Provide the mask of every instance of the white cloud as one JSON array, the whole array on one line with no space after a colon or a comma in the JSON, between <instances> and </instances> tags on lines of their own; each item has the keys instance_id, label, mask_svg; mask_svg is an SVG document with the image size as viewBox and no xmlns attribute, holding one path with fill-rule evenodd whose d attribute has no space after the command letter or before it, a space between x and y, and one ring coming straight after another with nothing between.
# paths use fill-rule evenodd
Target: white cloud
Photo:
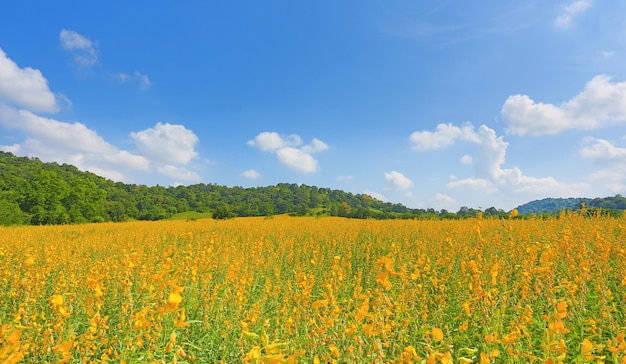
<instances>
[{"instance_id":1,"label":"white cloud","mask_svg":"<svg viewBox=\"0 0 626 364\"><path fill-rule=\"evenodd\" d=\"M292 169L307 173L315 172L318 168L318 161L308 154L300 149L289 147L277 149L276 153L280 162L285 165Z\"/></svg>"},{"instance_id":2,"label":"white cloud","mask_svg":"<svg viewBox=\"0 0 626 364\"><path fill-rule=\"evenodd\" d=\"M311 173L318 170L318 162L312 155L312 154L324 151L329 148L327 144L318 139L314 138L310 144L302 146L302 140L299 135L294 134L287 136L283 136L275 132L262 132L256 136L253 140L248 141L247 145L255 147L266 152L275 153L281 163L294 170L306 173Z\"/></svg>"},{"instance_id":3,"label":"white cloud","mask_svg":"<svg viewBox=\"0 0 626 364\"><path fill-rule=\"evenodd\" d=\"M436 132L424 131L419 131L413 132L410 136L410 141L414 144L412 149L417 150L433 150L445 147L454 143L457 139L471 141L475 141L475 133L471 124L467 123L460 127L449 124L439 124L436 128Z\"/></svg>"},{"instance_id":4,"label":"white cloud","mask_svg":"<svg viewBox=\"0 0 626 364\"><path fill-rule=\"evenodd\" d=\"M616 161L626 163L626 148L617 147L607 140L594 138L589 138L585 141L594 143L593 145L585 147L581 150L581 155L584 157L594 159L597 161Z\"/></svg>"},{"instance_id":5,"label":"white cloud","mask_svg":"<svg viewBox=\"0 0 626 364\"><path fill-rule=\"evenodd\" d=\"M197 157L194 146L198 140L194 133L183 126L157 123L156 127L130 134L136 142L139 153L119 149L106 141L93 130L80 122L69 123L37 115L32 111L57 111L59 101L71 105L68 99L62 95L55 97L48 88L47 81L38 70L27 68L21 69L0 50L0 127L21 131L24 135L24 140L12 145L0 146L1 150L9 151L15 154L37 157L44 161L71 164L82 170L86 170L117 181L133 182L133 176L139 173L158 173L176 179L195 182L200 180L199 176L182 165L186 164L193 158ZM90 49L90 41L74 32L62 32L61 40L67 50Z\"/></svg>"},{"instance_id":6,"label":"white cloud","mask_svg":"<svg viewBox=\"0 0 626 364\"><path fill-rule=\"evenodd\" d=\"M92 66L98 63L98 57L96 49L91 40L75 31L63 29L60 33L59 37L61 44L64 49L73 53L75 63L81 66L86 67Z\"/></svg>"},{"instance_id":7,"label":"white cloud","mask_svg":"<svg viewBox=\"0 0 626 364\"><path fill-rule=\"evenodd\" d=\"M551 104L537 103L526 95L514 95L507 98L501 110L502 119L508 126L508 133L520 135L544 135L555 134L572 129L587 130L599 128L607 125L619 123L626 123L626 82L611 82L610 76L598 75L587 83L584 90L569 101L558 106Z\"/></svg>"},{"instance_id":8,"label":"white cloud","mask_svg":"<svg viewBox=\"0 0 626 364\"><path fill-rule=\"evenodd\" d=\"M37 157L45 161L71 164L82 170L86 170L117 181L134 182L132 177L138 173L156 173L178 180L197 183L201 179L197 174L183 166L197 154L188 148L194 139L184 127L158 123L155 128L132 134L133 136L140 135L139 142L144 147L143 152L153 152L149 147L162 142L162 155L156 156L150 153L140 154L131 151L121 150L107 142L94 131L81 123L69 123L39 116L29 111L16 109L5 105L0 107L0 127L21 130L27 137L23 142L8 146L0 146L0 149L16 154ZM166 128L165 136L155 132ZM166 129L169 125L174 131Z\"/></svg>"},{"instance_id":9,"label":"white cloud","mask_svg":"<svg viewBox=\"0 0 626 364\"><path fill-rule=\"evenodd\" d=\"M589 176L592 181L599 181L605 184L608 189L615 193L622 193L626 191L626 148L617 146L607 140L595 138L588 138L584 141L591 144L581 149L581 155L585 158L593 160L599 169Z\"/></svg>"},{"instance_id":10,"label":"white cloud","mask_svg":"<svg viewBox=\"0 0 626 364\"><path fill-rule=\"evenodd\" d=\"M473 159L472 157L468 155L465 155L461 157L460 162L463 164L467 165L471 165L473 161Z\"/></svg>"},{"instance_id":11,"label":"white cloud","mask_svg":"<svg viewBox=\"0 0 626 364\"><path fill-rule=\"evenodd\" d=\"M46 112L55 112L59 110L57 100L55 96L50 90L48 86L48 82L39 70L28 67L21 68L3 52L0 47L0 102L4 101L9 103L35 111Z\"/></svg>"},{"instance_id":12,"label":"white cloud","mask_svg":"<svg viewBox=\"0 0 626 364\"><path fill-rule=\"evenodd\" d=\"M453 210L457 208L459 204L457 200L445 194L437 193L433 197L429 199L427 205L432 207L437 210L445 209L448 210Z\"/></svg>"},{"instance_id":13,"label":"white cloud","mask_svg":"<svg viewBox=\"0 0 626 364\"><path fill-rule=\"evenodd\" d=\"M582 184L567 184L561 183L551 177L538 178L524 175L518 167L508 168L501 168L505 162L506 150L509 144L503 140L503 136L497 136L494 130L482 124L479 129L476 156L472 159L475 171L475 177L449 183L448 187L477 187L492 193L497 191L540 195L548 194L553 195L579 195L581 190L587 187Z\"/></svg>"},{"instance_id":14,"label":"white cloud","mask_svg":"<svg viewBox=\"0 0 626 364\"><path fill-rule=\"evenodd\" d=\"M110 154L102 155L102 160L107 163L111 165L118 166L123 166L131 170L145 171L149 171L151 162L144 156L138 155L128 151L118 149L114 147L115 148Z\"/></svg>"},{"instance_id":15,"label":"white cloud","mask_svg":"<svg viewBox=\"0 0 626 364\"><path fill-rule=\"evenodd\" d=\"M380 201L384 202L388 202L388 199L383 195L377 192L375 192L367 189L363 191L363 194L368 195Z\"/></svg>"},{"instance_id":16,"label":"white cloud","mask_svg":"<svg viewBox=\"0 0 626 364\"><path fill-rule=\"evenodd\" d=\"M120 150L107 142L94 131L79 123L68 123L39 116L25 110L18 110L8 106L0 106L0 126L9 129L16 129L22 131L27 137L22 143L0 147L15 154L39 157L44 161L54 161L60 163L69 163L83 170L88 170L105 177L120 181L130 181L130 172L137 171L146 172L150 170L151 163L147 158L124 150Z\"/></svg>"},{"instance_id":17,"label":"white cloud","mask_svg":"<svg viewBox=\"0 0 626 364\"><path fill-rule=\"evenodd\" d=\"M385 189L398 190L405 190L413 187L413 182L408 178L401 173L396 171L389 172L384 173L386 181L388 182L388 187Z\"/></svg>"},{"instance_id":18,"label":"white cloud","mask_svg":"<svg viewBox=\"0 0 626 364\"><path fill-rule=\"evenodd\" d=\"M134 75L137 79L139 83L139 87L144 90L152 86L152 83L148 76L140 73L141 72L136 71L135 70Z\"/></svg>"},{"instance_id":19,"label":"white cloud","mask_svg":"<svg viewBox=\"0 0 626 364\"><path fill-rule=\"evenodd\" d=\"M176 125L158 122L153 128L149 128L138 132L133 132L130 134L137 146L138 152L152 160L156 160L168 164L186 164L192 159L198 157L198 153L194 150L195 145L198 141L198 137L191 130L187 129L182 125Z\"/></svg>"},{"instance_id":20,"label":"white cloud","mask_svg":"<svg viewBox=\"0 0 626 364\"><path fill-rule=\"evenodd\" d=\"M196 173L187 169L186 167L173 165L169 164L158 164L156 168L158 173L169 177L173 179L176 179L188 182L201 182L201 177ZM181 184L179 182L175 184Z\"/></svg>"},{"instance_id":21,"label":"white cloud","mask_svg":"<svg viewBox=\"0 0 626 364\"><path fill-rule=\"evenodd\" d=\"M320 140L316 138L314 138L311 143L311 144L303 146L302 151L306 153L314 153L321 152L327 150L329 148L327 144Z\"/></svg>"},{"instance_id":22,"label":"white cloud","mask_svg":"<svg viewBox=\"0 0 626 364\"><path fill-rule=\"evenodd\" d=\"M572 24L574 18L588 10L592 4L592 0L577 0L563 7L563 12L556 18L554 23L555 27L562 29L568 29Z\"/></svg>"},{"instance_id":23,"label":"white cloud","mask_svg":"<svg viewBox=\"0 0 626 364\"><path fill-rule=\"evenodd\" d=\"M353 176L351 175L340 175L342 176L338 176L337 179L339 181L343 181L352 180L353 178Z\"/></svg>"},{"instance_id":24,"label":"white cloud","mask_svg":"<svg viewBox=\"0 0 626 364\"><path fill-rule=\"evenodd\" d=\"M78 123L70 123L62 122L52 119L39 116L27 110L19 110L8 106L0 107L0 125L10 129L18 129L24 131L28 136L38 140L45 140L48 146L58 149L69 149L87 152L105 151L110 152L111 146L93 131L87 128L84 124Z\"/></svg>"},{"instance_id":25,"label":"white cloud","mask_svg":"<svg viewBox=\"0 0 626 364\"><path fill-rule=\"evenodd\" d=\"M468 178L464 179L456 180L447 184L447 187L452 188L467 188L472 189L483 190L490 194L497 191L493 186L493 185L490 181L486 179L476 178Z\"/></svg>"},{"instance_id":26,"label":"white cloud","mask_svg":"<svg viewBox=\"0 0 626 364\"><path fill-rule=\"evenodd\" d=\"M263 151L270 152L274 152L282 148L289 147L296 147L302 144L301 138L297 135L293 134L288 136L282 136L275 132L262 132L256 136L254 140L247 141L247 145L256 147Z\"/></svg>"},{"instance_id":27,"label":"white cloud","mask_svg":"<svg viewBox=\"0 0 626 364\"><path fill-rule=\"evenodd\" d=\"M462 162L474 165L474 177L457 180L455 179L448 183L446 187L455 189L466 188L480 190L488 194L500 193L505 195L514 194L522 194L530 196L540 196L544 195L559 196L570 196L579 195L587 186L583 184L567 184L559 182L552 177L538 178L524 175L518 167L508 168L503 168L508 143L504 141L502 136L497 136L494 130L482 124L476 132L470 125L466 124L465 128L467 135L463 136L464 139L477 145L475 156L463 156ZM462 130L460 128L447 125L448 129Z\"/></svg>"},{"instance_id":28,"label":"white cloud","mask_svg":"<svg viewBox=\"0 0 626 364\"><path fill-rule=\"evenodd\" d=\"M249 169L251 170L247 170L241 173L241 177L242 176L249 179L259 179L260 177L260 173L253 169Z\"/></svg>"},{"instance_id":29,"label":"white cloud","mask_svg":"<svg viewBox=\"0 0 626 364\"><path fill-rule=\"evenodd\" d=\"M132 82L137 84L141 90L146 90L152 86L152 83L148 76L143 74L136 70L132 75L122 72L117 73L115 76L119 82L124 83L128 82Z\"/></svg>"},{"instance_id":30,"label":"white cloud","mask_svg":"<svg viewBox=\"0 0 626 364\"><path fill-rule=\"evenodd\" d=\"M115 169L110 169L104 168L97 166L90 166L85 168L84 166L79 167L79 164L69 163L80 169L86 170L91 172L99 176L109 179L113 181L129 181L129 177L126 174L122 173Z\"/></svg>"}]
</instances>

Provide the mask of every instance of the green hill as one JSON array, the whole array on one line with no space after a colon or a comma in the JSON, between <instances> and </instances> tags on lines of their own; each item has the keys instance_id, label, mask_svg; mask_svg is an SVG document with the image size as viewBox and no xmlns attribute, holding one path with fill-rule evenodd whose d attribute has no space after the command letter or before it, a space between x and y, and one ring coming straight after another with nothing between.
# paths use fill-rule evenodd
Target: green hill
<instances>
[{"instance_id":1,"label":"green hill","mask_svg":"<svg viewBox=\"0 0 626 364\"><path fill-rule=\"evenodd\" d=\"M327 215L360 218L393 219L398 218L445 219L474 217L480 212L485 217L508 217L505 211L491 207L482 211L463 206L457 213L431 209L411 209L401 204L380 201L365 194L354 194L344 191L305 185L283 183L271 186L250 188L221 186L214 184L200 184L172 187L136 185L112 181L89 172L84 172L71 165L43 162L36 158L19 157L9 153L0 151L0 225L36 225L135 220L157 220L169 218L192 219L202 217L227 218L237 216L267 216L277 214L308 215L321 216ZM613 197L590 199L545 199L518 206L519 214L551 214L563 210L578 210L584 201L589 209L602 209L616 215L626 208L626 198L619 195Z\"/></svg>"},{"instance_id":2,"label":"green hill","mask_svg":"<svg viewBox=\"0 0 626 364\"><path fill-rule=\"evenodd\" d=\"M260 216L289 213L296 215L312 214L319 215L333 215L351 217L397 218L430 213L423 210L412 210L400 204L385 203L364 194L354 194L343 191L304 185L282 183L274 186L248 188L219 186L214 184L200 184L172 187L138 185L115 182L66 164L45 163L36 158L18 157L10 153L0 151L0 225L37 224L56 224L132 220L159 220L189 212L195 212L203 214L219 212L221 217L240 216Z\"/></svg>"},{"instance_id":3,"label":"green hill","mask_svg":"<svg viewBox=\"0 0 626 364\"><path fill-rule=\"evenodd\" d=\"M588 203L591 200L587 198L547 198L545 199L532 201L517 207L518 212L521 214L530 214L553 213L559 212L563 210L576 210L580 208L582 202Z\"/></svg>"},{"instance_id":4,"label":"green hill","mask_svg":"<svg viewBox=\"0 0 626 364\"><path fill-rule=\"evenodd\" d=\"M601 210L605 213L608 212L614 215L621 215L626 208L626 198L618 194L612 197L598 198L548 198L534 201L518 206L517 209L520 214L555 214L565 210L577 211L582 209L584 203L585 208L591 211Z\"/></svg>"}]
</instances>

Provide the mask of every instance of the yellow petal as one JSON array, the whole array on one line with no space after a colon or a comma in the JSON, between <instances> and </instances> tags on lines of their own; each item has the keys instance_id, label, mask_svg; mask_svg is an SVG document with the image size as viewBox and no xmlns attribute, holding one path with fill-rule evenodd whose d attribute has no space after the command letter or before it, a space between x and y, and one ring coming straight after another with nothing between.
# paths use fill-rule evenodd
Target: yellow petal
<instances>
[{"instance_id":1,"label":"yellow petal","mask_svg":"<svg viewBox=\"0 0 626 364\"><path fill-rule=\"evenodd\" d=\"M442 341L444 336L442 330L436 327L433 327L431 332L434 340L437 341Z\"/></svg>"}]
</instances>

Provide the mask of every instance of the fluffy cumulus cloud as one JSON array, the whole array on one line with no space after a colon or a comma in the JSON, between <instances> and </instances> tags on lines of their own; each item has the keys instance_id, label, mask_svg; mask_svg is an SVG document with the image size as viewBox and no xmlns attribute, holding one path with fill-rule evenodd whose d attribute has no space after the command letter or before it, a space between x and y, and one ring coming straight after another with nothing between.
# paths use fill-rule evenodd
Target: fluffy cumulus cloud
<instances>
[{"instance_id":1,"label":"fluffy cumulus cloud","mask_svg":"<svg viewBox=\"0 0 626 364\"><path fill-rule=\"evenodd\" d=\"M389 172L384 172L386 182L387 181L388 185L385 189L394 190L405 190L409 189L413 186L413 182L408 178L401 173L396 171Z\"/></svg>"},{"instance_id":2,"label":"fluffy cumulus cloud","mask_svg":"<svg viewBox=\"0 0 626 364\"><path fill-rule=\"evenodd\" d=\"M626 163L626 148L621 148L606 140L595 138L588 138L584 140L592 145L583 148L581 152L582 156L584 157L593 159L599 162L613 162L613 161Z\"/></svg>"},{"instance_id":3,"label":"fluffy cumulus cloud","mask_svg":"<svg viewBox=\"0 0 626 364\"><path fill-rule=\"evenodd\" d=\"M586 146L581 149L581 155L585 158L593 161L598 169L590 175L590 179L603 183L614 193L622 193L626 192L626 147L620 147L609 141L597 138L588 138L585 140Z\"/></svg>"},{"instance_id":4,"label":"fluffy cumulus cloud","mask_svg":"<svg viewBox=\"0 0 626 364\"><path fill-rule=\"evenodd\" d=\"M276 155L281 163L293 169L303 172L308 173L313 172L318 170L318 162L312 155L305 152L300 149L296 148L288 147L284 147L286 148L281 148L276 151Z\"/></svg>"},{"instance_id":5,"label":"fluffy cumulus cloud","mask_svg":"<svg viewBox=\"0 0 626 364\"><path fill-rule=\"evenodd\" d=\"M36 112L55 112L59 109L56 96L50 91L47 81L39 70L28 67L21 68L0 49L0 102L12 104L18 107L23 107Z\"/></svg>"},{"instance_id":6,"label":"fluffy cumulus cloud","mask_svg":"<svg viewBox=\"0 0 626 364\"><path fill-rule=\"evenodd\" d=\"M261 177L259 172L253 169L249 169L251 170L247 170L241 173L241 177L242 176L249 179L258 179Z\"/></svg>"},{"instance_id":7,"label":"fluffy cumulus cloud","mask_svg":"<svg viewBox=\"0 0 626 364\"><path fill-rule=\"evenodd\" d=\"M562 29L566 29L570 28L575 18L586 11L590 8L592 4L592 0L577 0L568 4L562 8L562 12L558 15L554 22L555 27Z\"/></svg>"},{"instance_id":8,"label":"fluffy cumulus cloud","mask_svg":"<svg viewBox=\"0 0 626 364\"><path fill-rule=\"evenodd\" d=\"M518 167L504 168L506 152L509 144L491 128L483 124L476 131L471 125L465 124L465 134L461 133L462 128L447 125L446 129L457 128L457 136L452 140L463 139L476 145L475 156L463 156L461 160L463 164L471 164L474 168L474 176L459 180L455 179L448 183L447 187L453 189L477 189L489 194L501 193L506 195L515 194L527 196L567 196L578 195L588 186L581 184L568 184L562 183L551 177L538 178L524 175ZM439 126L436 130L442 130Z\"/></svg>"},{"instance_id":9,"label":"fluffy cumulus cloud","mask_svg":"<svg viewBox=\"0 0 626 364\"><path fill-rule=\"evenodd\" d=\"M94 45L90 39L72 30L62 29L59 36L62 48L74 54L74 62L80 66L89 67L98 63L98 56Z\"/></svg>"},{"instance_id":10,"label":"fluffy cumulus cloud","mask_svg":"<svg viewBox=\"0 0 626 364\"><path fill-rule=\"evenodd\" d=\"M195 150L195 145L198 141L198 137L191 130L187 129L182 125L176 125L158 122L153 128L149 128L139 132L133 132L130 134L137 146L138 151L143 155L155 160L171 164L187 164L192 158L197 158L198 154Z\"/></svg>"},{"instance_id":11,"label":"fluffy cumulus cloud","mask_svg":"<svg viewBox=\"0 0 626 364\"><path fill-rule=\"evenodd\" d=\"M107 142L94 131L88 128L83 123L69 123L43 117L26 110L19 110L9 106L1 106L0 111L0 126L9 129L18 129L27 136L23 142L8 146L0 146L1 149L20 155L36 156L45 161L53 161L72 164L81 169L90 171L115 180L128 180L124 172L131 171L140 171L144 172L150 170L150 160L140 155L119 149Z\"/></svg>"},{"instance_id":12,"label":"fluffy cumulus cloud","mask_svg":"<svg viewBox=\"0 0 626 364\"><path fill-rule=\"evenodd\" d=\"M255 139L249 141L246 143L250 146L256 147L261 150L267 152L274 152L280 149L288 147L296 147L302 144L302 140L297 134L292 134L287 136L283 136L275 132L262 132L255 137Z\"/></svg>"},{"instance_id":13,"label":"fluffy cumulus cloud","mask_svg":"<svg viewBox=\"0 0 626 364\"><path fill-rule=\"evenodd\" d=\"M306 173L311 173L318 170L318 160L313 157L313 154L322 152L328 149L328 145L322 141L314 138L310 144L304 145L300 136L293 134L286 136L281 135L275 132L262 132L253 139L246 143L250 146L255 147L264 152L274 153L280 162L291 169Z\"/></svg>"},{"instance_id":14,"label":"fluffy cumulus cloud","mask_svg":"<svg viewBox=\"0 0 626 364\"><path fill-rule=\"evenodd\" d=\"M15 154L37 157L45 161L52 161L71 164L77 167L117 181L134 182L133 175L157 173L184 182L197 182L201 179L196 173L188 169L187 164L198 155L194 149L198 139L194 133L183 126L158 123L152 128L130 134L135 141L137 150L130 151L120 149L106 141L87 125L77 122L70 123L35 114L39 112L53 112L58 110L57 102L64 97L57 97L49 90L47 81L40 71L29 68L21 68L0 49L0 127L9 130L16 130L25 136L23 141L10 145L0 145L0 150L8 151ZM66 31L61 36L64 47L69 50L88 50L92 48L91 41L74 32Z\"/></svg>"},{"instance_id":15,"label":"fluffy cumulus cloud","mask_svg":"<svg viewBox=\"0 0 626 364\"><path fill-rule=\"evenodd\" d=\"M121 150L106 141L94 131L81 123L69 123L39 116L27 110L19 110L9 106L0 106L0 126L9 129L18 129L26 135L26 139L20 143L0 147L0 149L20 155L36 156L45 161L53 161L72 164L83 170L87 170L117 181L134 182L132 176L138 173L157 173L183 182L197 182L201 179L196 173L188 170L185 166L196 154L187 144L169 140L164 136L162 154L155 157L154 151L147 146L156 141L146 137L140 140L135 151ZM158 124L153 128L130 134L152 136L154 131L167 124Z\"/></svg>"},{"instance_id":16,"label":"fluffy cumulus cloud","mask_svg":"<svg viewBox=\"0 0 626 364\"><path fill-rule=\"evenodd\" d=\"M476 135L473 126L469 122L460 127L449 124L439 124L434 132L428 131L417 131L412 133L409 138L413 144L412 148L415 150L433 150L442 148L454 144L457 140L476 141Z\"/></svg>"},{"instance_id":17,"label":"fluffy cumulus cloud","mask_svg":"<svg viewBox=\"0 0 626 364\"><path fill-rule=\"evenodd\" d=\"M611 124L626 123L626 82L612 82L610 77L603 75L598 75L588 82L583 91L570 100L560 105L548 104L536 102L526 95L515 95L508 97L503 106L501 112L502 119L507 124L509 133L519 135L550 135L573 129L584 130L596 129Z\"/></svg>"}]
</instances>

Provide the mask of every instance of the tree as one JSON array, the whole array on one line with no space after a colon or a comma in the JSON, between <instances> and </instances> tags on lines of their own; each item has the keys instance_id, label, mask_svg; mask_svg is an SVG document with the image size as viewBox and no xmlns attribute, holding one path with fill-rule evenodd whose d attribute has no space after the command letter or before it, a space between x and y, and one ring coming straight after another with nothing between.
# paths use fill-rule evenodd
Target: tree
<instances>
[{"instance_id":1,"label":"tree","mask_svg":"<svg viewBox=\"0 0 626 364\"><path fill-rule=\"evenodd\" d=\"M20 225L28 223L28 218L26 214L24 214L17 203L3 198L2 194L0 194L0 225Z\"/></svg>"},{"instance_id":2,"label":"tree","mask_svg":"<svg viewBox=\"0 0 626 364\"><path fill-rule=\"evenodd\" d=\"M224 204L217 207L212 214L213 219L219 220L223 220L233 218L235 215L227 205Z\"/></svg>"},{"instance_id":3,"label":"tree","mask_svg":"<svg viewBox=\"0 0 626 364\"><path fill-rule=\"evenodd\" d=\"M337 216L343 217L347 217L350 216L351 210L352 210L350 206L349 206L347 202L342 202L339 206L337 210Z\"/></svg>"}]
</instances>

